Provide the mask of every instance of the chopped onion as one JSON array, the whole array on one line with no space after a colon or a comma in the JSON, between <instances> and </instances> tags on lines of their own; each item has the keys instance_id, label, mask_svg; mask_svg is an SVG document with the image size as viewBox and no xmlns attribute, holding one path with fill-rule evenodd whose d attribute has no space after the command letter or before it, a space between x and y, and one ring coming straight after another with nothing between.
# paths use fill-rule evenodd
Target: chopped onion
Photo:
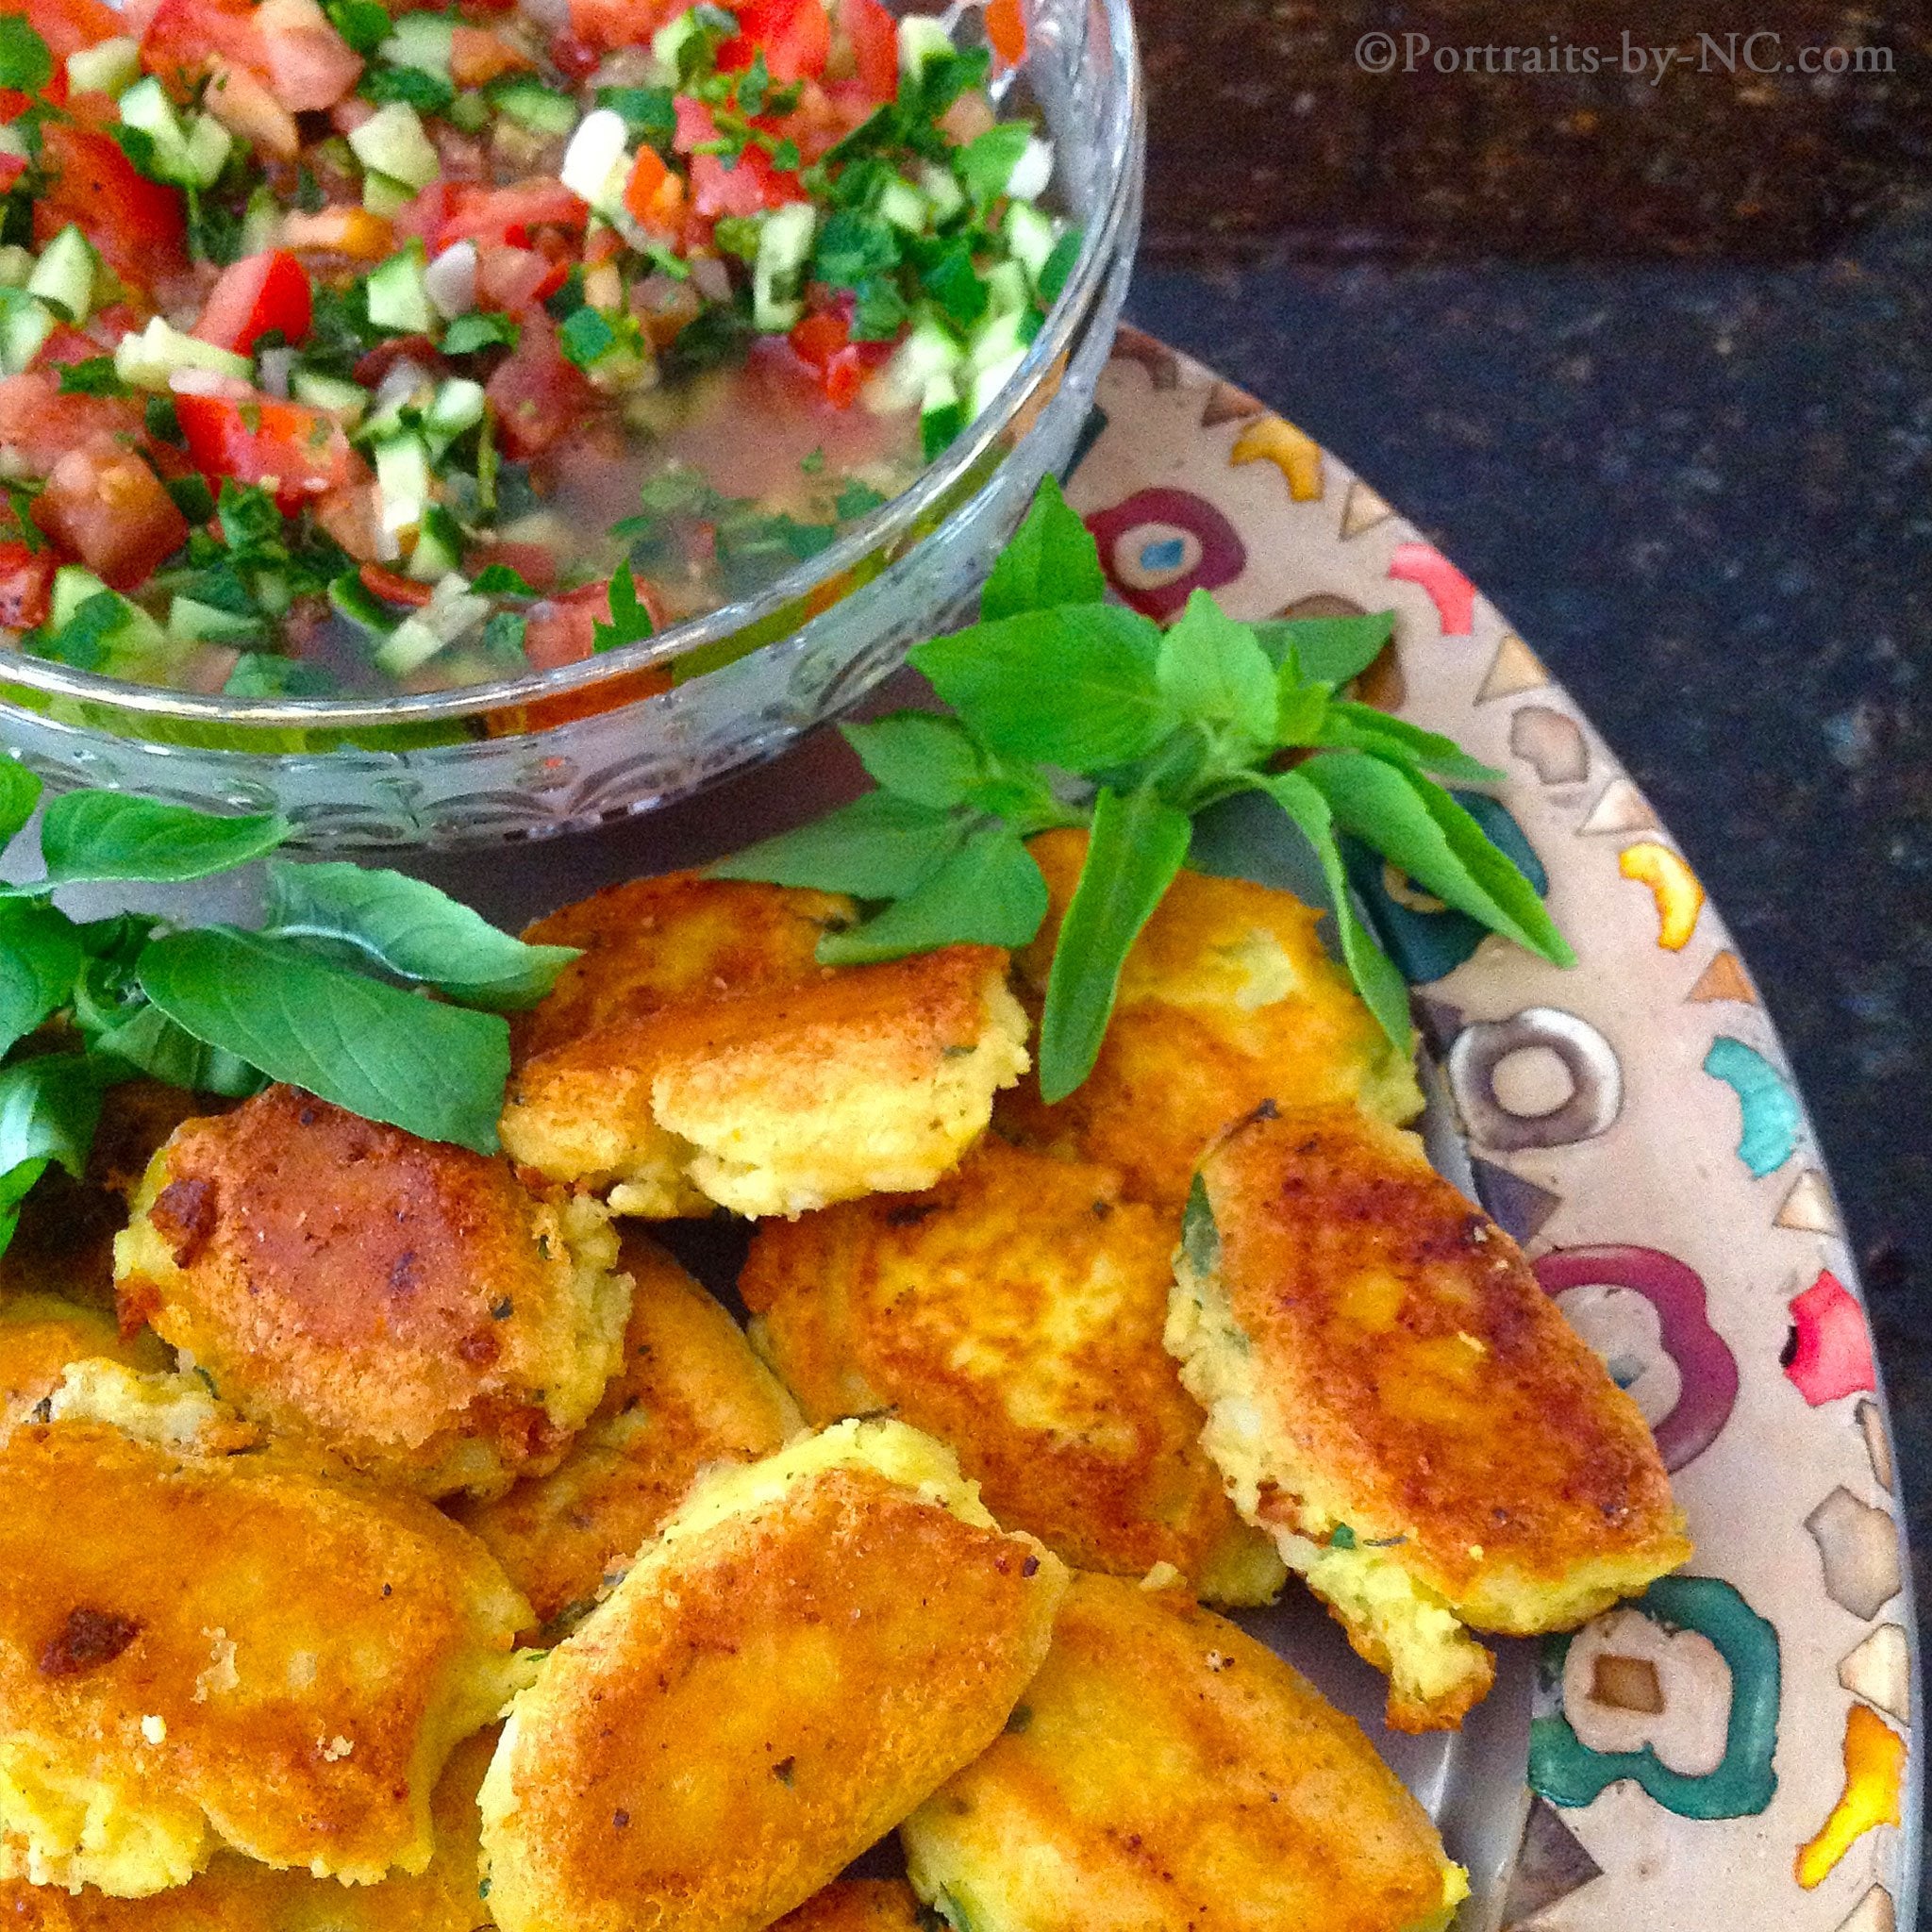
<instances>
[{"instance_id":1,"label":"chopped onion","mask_svg":"<svg viewBox=\"0 0 1932 1932\"><path fill-rule=\"evenodd\" d=\"M425 270L425 287L431 302L445 318L452 320L474 309L475 299L477 252L474 241L462 240L441 252Z\"/></svg>"},{"instance_id":2,"label":"chopped onion","mask_svg":"<svg viewBox=\"0 0 1932 1932\"><path fill-rule=\"evenodd\" d=\"M406 358L395 363L383 378L375 392L373 408L377 413L398 403L407 401L430 383L430 377L423 368Z\"/></svg>"},{"instance_id":3,"label":"chopped onion","mask_svg":"<svg viewBox=\"0 0 1932 1932\"><path fill-rule=\"evenodd\" d=\"M625 151L627 129L623 118L613 109L600 107L584 117L570 139L558 173L562 183L588 204L596 205L605 194L609 182Z\"/></svg>"},{"instance_id":4,"label":"chopped onion","mask_svg":"<svg viewBox=\"0 0 1932 1932\"><path fill-rule=\"evenodd\" d=\"M278 399L288 399L295 352L288 346L262 350L258 359L258 380L264 392Z\"/></svg>"},{"instance_id":5,"label":"chopped onion","mask_svg":"<svg viewBox=\"0 0 1932 1932\"><path fill-rule=\"evenodd\" d=\"M175 393L244 400L256 393L247 381L225 373L190 366L170 372L167 386Z\"/></svg>"},{"instance_id":6,"label":"chopped onion","mask_svg":"<svg viewBox=\"0 0 1932 1932\"><path fill-rule=\"evenodd\" d=\"M1028 142L1014 166L1006 187L1006 193L1014 200L1034 201L1043 192L1051 177L1055 152L1051 143L1034 137Z\"/></svg>"}]
</instances>

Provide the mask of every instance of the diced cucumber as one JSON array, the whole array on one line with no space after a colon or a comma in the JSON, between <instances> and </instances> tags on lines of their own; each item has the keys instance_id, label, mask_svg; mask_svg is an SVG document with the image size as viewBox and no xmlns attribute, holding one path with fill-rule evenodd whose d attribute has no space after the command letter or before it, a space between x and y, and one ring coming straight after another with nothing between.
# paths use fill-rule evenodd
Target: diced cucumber
<instances>
[{"instance_id":1,"label":"diced cucumber","mask_svg":"<svg viewBox=\"0 0 1932 1932\"><path fill-rule=\"evenodd\" d=\"M185 151L178 185L200 190L213 186L225 166L234 145L234 137L226 126L208 113L191 116L188 123Z\"/></svg>"},{"instance_id":2,"label":"diced cucumber","mask_svg":"<svg viewBox=\"0 0 1932 1932\"><path fill-rule=\"evenodd\" d=\"M408 575L418 580L434 584L460 567L463 538L461 529L453 514L440 504L426 507L419 529L418 539L408 566Z\"/></svg>"},{"instance_id":3,"label":"diced cucumber","mask_svg":"<svg viewBox=\"0 0 1932 1932\"><path fill-rule=\"evenodd\" d=\"M576 125L578 110L575 98L530 78L518 78L500 82L489 91L489 101L506 116L534 133L555 139L569 135Z\"/></svg>"},{"instance_id":4,"label":"diced cucumber","mask_svg":"<svg viewBox=\"0 0 1932 1932\"><path fill-rule=\"evenodd\" d=\"M247 358L174 329L162 317L153 317L142 332L124 337L114 351L115 369L122 380L132 387L166 392L172 376L181 370L199 369L246 381L252 372Z\"/></svg>"},{"instance_id":5,"label":"diced cucumber","mask_svg":"<svg viewBox=\"0 0 1932 1932\"><path fill-rule=\"evenodd\" d=\"M467 580L454 571L437 583L428 605L406 617L373 654L376 666L391 676L403 676L482 623L491 610L490 599L472 593Z\"/></svg>"},{"instance_id":6,"label":"diced cucumber","mask_svg":"<svg viewBox=\"0 0 1932 1932\"><path fill-rule=\"evenodd\" d=\"M977 417L991 405L1024 358L1025 349L1022 343L1004 356L974 370L969 399L971 417Z\"/></svg>"},{"instance_id":7,"label":"diced cucumber","mask_svg":"<svg viewBox=\"0 0 1932 1932\"><path fill-rule=\"evenodd\" d=\"M206 114L192 115L184 121L156 76L138 81L119 96L119 115L124 124L147 135L154 145L153 170L161 179L184 188L204 189L212 185L223 170L233 148L233 136L222 124Z\"/></svg>"},{"instance_id":8,"label":"diced cucumber","mask_svg":"<svg viewBox=\"0 0 1932 1932\"><path fill-rule=\"evenodd\" d=\"M63 565L57 570L51 590L48 624L54 628L64 626L72 618L81 604L109 588L99 576L78 565Z\"/></svg>"},{"instance_id":9,"label":"diced cucumber","mask_svg":"<svg viewBox=\"0 0 1932 1932\"><path fill-rule=\"evenodd\" d=\"M944 450L964 426L966 418L957 384L951 375L934 375L926 384L921 406L921 431L923 455L930 461Z\"/></svg>"},{"instance_id":10,"label":"diced cucumber","mask_svg":"<svg viewBox=\"0 0 1932 1932\"><path fill-rule=\"evenodd\" d=\"M133 83L119 97L118 109L121 122L148 135L163 154L185 154L186 133L172 101L158 77L150 76Z\"/></svg>"},{"instance_id":11,"label":"diced cucumber","mask_svg":"<svg viewBox=\"0 0 1932 1932\"><path fill-rule=\"evenodd\" d=\"M94 574L79 566L62 565L56 573L50 597L49 627L56 630L65 625L88 600L105 593L114 596L119 608L119 623L103 640L115 654L145 654L164 649L171 641L159 624L144 609L112 591Z\"/></svg>"},{"instance_id":12,"label":"diced cucumber","mask_svg":"<svg viewBox=\"0 0 1932 1932\"><path fill-rule=\"evenodd\" d=\"M1036 136L1028 141L1008 179L1004 192L1016 201L1035 202L1045 190L1051 178L1054 159L1053 144Z\"/></svg>"},{"instance_id":13,"label":"diced cucumber","mask_svg":"<svg viewBox=\"0 0 1932 1932\"><path fill-rule=\"evenodd\" d=\"M467 378L454 377L442 381L423 418L423 431L433 458L440 458L455 440L482 421L486 405L484 387Z\"/></svg>"},{"instance_id":14,"label":"diced cucumber","mask_svg":"<svg viewBox=\"0 0 1932 1932\"><path fill-rule=\"evenodd\" d=\"M969 341L964 368L975 377L985 369L1006 361L1024 350L1026 339L1022 333L1022 319L1026 309L1015 308L997 313L989 311Z\"/></svg>"},{"instance_id":15,"label":"diced cucumber","mask_svg":"<svg viewBox=\"0 0 1932 1932\"><path fill-rule=\"evenodd\" d=\"M92 308L97 266L95 251L77 226L69 224L46 245L26 283L27 293L40 298L75 325L84 321Z\"/></svg>"},{"instance_id":16,"label":"diced cucumber","mask_svg":"<svg viewBox=\"0 0 1932 1932\"><path fill-rule=\"evenodd\" d=\"M364 175L362 199L364 208L374 214L389 219L396 214L414 198L414 191L405 184L372 169Z\"/></svg>"},{"instance_id":17,"label":"diced cucumber","mask_svg":"<svg viewBox=\"0 0 1932 1932\"><path fill-rule=\"evenodd\" d=\"M425 258L422 242L413 240L402 250L375 267L367 277L367 305L371 324L378 328L403 334L427 333L437 321L425 283Z\"/></svg>"},{"instance_id":18,"label":"diced cucumber","mask_svg":"<svg viewBox=\"0 0 1932 1932\"><path fill-rule=\"evenodd\" d=\"M0 287L24 290L34 267L34 258L28 250L17 244L0 245Z\"/></svg>"},{"instance_id":19,"label":"diced cucumber","mask_svg":"<svg viewBox=\"0 0 1932 1932\"><path fill-rule=\"evenodd\" d=\"M8 375L23 373L31 363L56 325L51 309L18 288L0 288L0 366Z\"/></svg>"},{"instance_id":20,"label":"diced cucumber","mask_svg":"<svg viewBox=\"0 0 1932 1932\"><path fill-rule=\"evenodd\" d=\"M448 17L423 9L401 14L393 22L391 34L376 49L377 58L398 66L411 67L450 78L455 22Z\"/></svg>"},{"instance_id":21,"label":"diced cucumber","mask_svg":"<svg viewBox=\"0 0 1932 1932\"><path fill-rule=\"evenodd\" d=\"M21 125L15 123L0 124L0 152L24 159L33 159L33 151Z\"/></svg>"},{"instance_id":22,"label":"diced cucumber","mask_svg":"<svg viewBox=\"0 0 1932 1932\"><path fill-rule=\"evenodd\" d=\"M1036 283L1058 238L1056 226L1050 218L1026 202L1013 201L1008 208L1004 226L1004 238L1012 257L1024 266L1030 279Z\"/></svg>"},{"instance_id":23,"label":"diced cucumber","mask_svg":"<svg viewBox=\"0 0 1932 1932\"><path fill-rule=\"evenodd\" d=\"M98 92L119 96L141 76L140 42L131 36L118 36L71 53L66 62L69 86L75 92Z\"/></svg>"},{"instance_id":24,"label":"diced cucumber","mask_svg":"<svg viewBox=\"0 0 1932 1932\"><path fill-rule=\"evenodd\" d=\"M369 392L354 381L317 372L298 369L291 375L291 391L294 399L310 407L330 412L352 425L360 420L369 404Z\"/></svg>"},{"instance_id":25,"label":"diced cucumber","mask_svg":"<svg viewBox=\"0 0 1932 1932\"><path fill-rule=\"evenodd\" d=\"M901 74L909 78L917 80L931 58L953 53L954 45L950 33L939 20L928 16L908 15L898 22L898 50Z\"/></svg>"},{"instance_id":26,"label":"diced cucumber","mask_svg":"<svg viewBox=\"0 0 1932 1932\"><path fill-rule=\"evenodd\" d=\"M816 227L816 211L809 202L791 202L766 215L759 230L758 251L754 267L754 327L759 331L774 333L788 331L799 320L804 308L797 298Z\"/></svg>"},{"instance_id":27,"label":"diced cucumber","mask_svg":"<svg viewBox=\"0 0 1932 1932\"><path fill-rule=\"evenodd\" d=\"M570 138L558 172L561 182L593 208L604 210L619 207L628 175L627 129L623 118L613 109L599 107L585 116Z\"/></svg>"},{"instance_id":28,"label":"diced cucumber","mask_svg":"<svg viewBox=\"0 0 1932 1932\"><path fill-rule=\"evenodd\" d=\"M952 169L927 160L919 169L918 185L927 201L934 226L941 225L967 207L967 197Z\"/></svg>"},{"instance_id":29,"label":"diced cucumber","mask_svg":"<svg viewBox=\"0 0 1932 1932\"><path fill-rule=\"evenodd\" d=\"M433 484L426 447L420 436L406 433L377 444L374 452L380 504L381 529L394 535L420 523Z\"/></svg>"},{"instance_id":30,"label":"diced cucumber","mask_svg":"<svg viewBox=\"0 0 1932 1932\"><path fill-rule=\"evenodd\" d=\"M461 132L472 134L480 133L490 124L491 116L489 105L481 93L474 91L466 91L458 93L449 106L442 110L443 118Z\"/></svg>"},{"instance_id":31,"label":"diced cucumber","mask_svg":"<svg viewBox=\"0 0 1932 1932\"><path fill-rule=\"evenodd\" d=\"M964 352L949 331L928 319L918 322L865 391L869 406L879 411L894 411L919 404L933 381L949 376L963 359Z\"/></svg>"},{"instance_id":32,"label":"diced cucumber","mask_svg":"<svg viewBox=\"0 0 1932 1932\"><path fill-rule=\"evenodd\" d=\"M336 577L330 584L328 593L331 606L343 618L362 629L385 638L396 627L396 620L388 607L366 587L358 574L352 571Z\"/></svg>"},{"instance_id":33,"label":"diced cucumber","mask_svg":"<svg viewBox=\"0 0 1932 1932\"><path fill-rule=\"evenodd\" d=\"M172 599L167 621L167 634L175 643L186 644L207 641L258 641L264 630L260 620L214 607L177 592Z\"/></svg>"},{"instance_id":34,"label":"diced cucumber","mask_svg":"<svg viewBox=\"0 0 1932 1932\"><path fill-rule=\"evenodd\" d=\"M920 189L902 179L894 178L887 183L879 195L876 211L886 222L908 233L918 233L924 230L930 207L926 196Z\"/></svg>"},{"instance_id":35,"label":"diced cucumber","mask_svg":"<svg viewBox=\"0 0 1932 1932\"><path fill-rule=\"evenodd\" d=\"M274 247L279 229L282 209L273 191L263 182L251 192L244 210L240 245L242 255L254 255L265 252ZM220 126L209 119L202 125Z\"/></svg>"},{"instance_id":36,"label":"diced cucumber","mask_svg":"<svg viewBox=\"0 0 1932 1932\"><path fill-rule=\"evenodd\" d=\"M984 278L988 293L987 319L1020 312L1031 307L1032 290L1026 271L1016 259L996 261L986 273Z\"/></svg>"},{"instance_id":37,"label":"diced cucumber","mask_svg":"<svg viewBox=\"0 0 1932 1932\"><path fill-rule=\"evenodd\" d=\"M676 15L654 34L650 45L653 60L672 77L677 76L679 53L699 28L693 9L687 9Z\"/></svg>"},{"instance_id":38,"label":"diced cucumber","mask_svg":"<svg viewBox=\"0 0 1932 1932\"><path fill-rule=\"evenodd\" d=\"M388 176L418 191L437 178L441 171L440 159L415 109L402 102L391 102L348 134L349 145L364 168Z\"/></svg>"}]
</instances>

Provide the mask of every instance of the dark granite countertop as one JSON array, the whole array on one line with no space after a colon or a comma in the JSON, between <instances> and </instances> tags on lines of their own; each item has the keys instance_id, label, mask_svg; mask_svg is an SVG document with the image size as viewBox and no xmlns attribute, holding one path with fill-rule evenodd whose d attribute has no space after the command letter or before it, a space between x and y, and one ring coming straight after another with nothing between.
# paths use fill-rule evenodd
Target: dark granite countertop
<instances>
[{"instance_id":1,"label":"dark granite countertop","mask_svg":"<svg viewBox=\"0 0 1932 1932\"><path fill-rule=\"evenodd\" d=\"M1737 935L1794 1061L1861 1257L1897 1427L1922 1593L1932 1574L1932 201L1905 208L1840 251L1789 265L1698 263L1204 268L1143 261L1129 305L1133 319L1265 398L1360 471L1479 583L1573 691L1655 802Z\"/></svg>"}]
</instances>

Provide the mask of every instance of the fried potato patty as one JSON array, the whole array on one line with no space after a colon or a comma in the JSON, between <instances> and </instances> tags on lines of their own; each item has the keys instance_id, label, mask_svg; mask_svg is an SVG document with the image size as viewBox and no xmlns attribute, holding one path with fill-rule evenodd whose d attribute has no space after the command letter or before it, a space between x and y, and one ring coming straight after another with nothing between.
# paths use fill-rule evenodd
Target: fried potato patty
<instances>
[{"instance_id":1,"label":"fried potato patty","mask_svg":"<svg viewBox=\"0 0 1932 1932\"><path fill-rule=\"evenodd\" d=\"M900 1879L849 1879L836 1881L814 1894L806 1903L776 1922L774 1932L924 1932L928 1923L910 1886Z\"/></svg>"},{"instance_id":2,"label":"fried potato patty","mask_svg":"<svg viewBox=\"0 0 1932 1932\"><path fill-rule=\"evenodd\" d=\"M481 1794L491 1909L505 1932L755 1932L808 1898L996 1735L1044 1654L1066 1574L1049 1552L997 1528L942 1445L896 1422L843 1423L759 1461L704 1480L605 1603L544 1661L535 1686L519 1695Z\"/></svg>"},{"instance_id":3,"label":"fried potato patty","mask_svg":"<svg viewBox=\"0 0 1932 1932\"><path fill-rule=\"evenodd\" d=\"M143 1320L212 1376L223 1397L275 1432L326 1450L365 1474L429 1494L502 1492L522 1471L554 1468L615 1372L628 1293L606 1210L584 1196L532 1194L505 1162L367 1121L288 1087L273 1087L229 1114L184 1124L159 1151L135 1198L133 1222L115 1245L123 1321Z\"/></svg>"},{"instance_id":4,"label":"fried potato patty","mask_svg":"<svg viewBox=\"0 0 1932 1932\"><path fill-rule=\"evenodd\" d=\"M1285 1107L1351 1101L1396 1123L1417 1115L1424 1105L1409 1057L1393 1047L1316 936L1321 914L1284 891L1183 870L1126 956L1117 1003L1093 1071L1074 1093L1051 1108L1042 1102L1036 1080L1025 1080L999 1105L1001 1129L1013 1139L1117 1168L1134 1198L1181 1207L1200 1155L1220 1131L1267 1099ZM1020 987L1035 1008L1043 1000L1053 949L1087 849L1086 833L1062 829L1028 841L1049 885L1052 909L1035 941L1015 957Z\"/></svg>"},{"instance_id":5,"label":"fried potato patty","mask_svg":"<svg viewBox=\"0 0 1932 1932\"><path fill-rule=\"evenodd\" d=\"M55 1391L69 1365L94 1357L108 1357L139 1371L162 1371L170 1364L167 1351L146 1331L124 1339L111 1315L50 1295L27 1292L0 1301L0 1433L25 1419Z\"/></svg>"},{"instance_id":6,"label":"fried potato patty","mask_svg":"<svg viewBox=\"0 0 1932 1932\"><path fill-rule=\"evenodd\" d=\"M458 1744L436 1787L431 1805L435 1849L429 1864L420 1875L393 1874L373 1885L352 1887L297 1871L279 1871L226 1851L215 1854L203 1873L183 1886L137 1899L114 1898L90 1888L77 1894L16 1881L0 1884L0 1924L12 1932L488 1932L493 1924L479 1892L477 1790L496 1742L494 1728Z\"/></svg>"},{"instance_id":7,"label":"fried potato patty","mask_svg":"<svg viewBox=\"0 0 1932 1932\"><path fill-rule=\"evenodd\" d=\"M1161 1345L1178 1216L1124 1201L1110 1171L1017 1148L988 1136L938 1188L911 1197L875 1197L759 1227L740 1283L758 1341L814 1424L887 1408L952 1445L1001 1523L1037 1536L1070 1564L1137 1576L1166 1561L1216 1601L1267 1602L1279 1591L1285 1574L1268 1540L1241 1522L1198 1439L1205 1420Z\"/></svg>"},{"instance_id":8,"label":"fried potato patty","mask_svg":"<svg viewBox=\"0 0 1932 1932\"><path fill-rule=\"evenodd\" d=\"M1541 1289L1509 1236L1429 1168L1419 1138L1345 1108L1250 1118L1208 1156L1187 1214L1166 1340L1210 1420L1204 1439L1243 1515L1272 1530L1285 1558L1330 1606L1359 1653L1391 1675L1389 1722L1404 1730L1452 1726L1489 1688L1491 1659L1462 1626L1517 1635L1569 1628L1687 1560L1691 1548L1642 1415Z\"/></svg>"},{"instance_id":9,"label":"fried potato patty","mask_svg":"<svg viewBox=\"0 0 1932 1932\"><path fill-rule=\"evenodd\" d=\"M552 994L522 1022L501 1133L515 1158L551 1179L606 1191L616 1212L659 1218L708 1212L713 1202L750 1216L791 1214L876 1191L916 1191L946 1172L988 1124L994 1091L1013 1083L1026 1067L1024 1015L1006 985L1007 955L993 947L956 946L877 966L820 968L809 951L826 925L850 920L851 903L826 895L682 874L637 882L538 924L528 937L584 946Z\"/></svg>"},{"instance_id":10,"label":"fried potato patty","mask_svg":"<svg viewBox=\"0 0 1932 1932\"><path fill-rule=\"evenodd\" d=\"M302 1467L273 1453L222 1457L183 1453L93 1421L19 1425L0 1454L0 1877L134 1897L184 1884L225 1845L264 1863L363 1882L426 1868L433 1853L430 1793L454 1744L493 1718L527 1672L511 1649L529 1611L483 1548L423 1500Z\"/></svg>"},{"instance_id":11,"label":"fried potato patty","mask_svg":"<svg viewBox=\"0 0 1932 1932\"><path fill-rule=\"evenodd\" d=\"M750 1461L774 1451L804 1426L795 1404L752 1350L733 1318L666 1253L639 1232L625 1233L619 1260L635 1284L621 1367L596 1414L555 1473L521 1482L503 1498L458 1506L457 1517L487 1544L546 1625L567 1611L587 1610L676 1507L700 1471L712 1463Z\"/></svg>"},{"instance_id":12,"label":"fried potato patty","mask_svg":"<svg viewBox=\"0 0 1932 1932\"><path fill-rule=\"evenodd\" d=\"M901 1828L913 1887L958 1926L978 1932L1418 1932L1444 1925L1468 1886L1421 1807L1385 1766L1357 1726L1274 1653L1176 1591L1153 1593L1116 1578L1078 1574L1061 1607L1046 1660L1003 1736L908 1819Z\"/></svg>"}]
</instances>

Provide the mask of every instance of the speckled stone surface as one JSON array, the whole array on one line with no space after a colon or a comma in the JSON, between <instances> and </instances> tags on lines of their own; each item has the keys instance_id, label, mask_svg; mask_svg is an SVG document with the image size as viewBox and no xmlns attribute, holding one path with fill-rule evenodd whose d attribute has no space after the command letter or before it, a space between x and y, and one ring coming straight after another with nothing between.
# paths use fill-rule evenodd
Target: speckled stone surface
<instances>
[{"instance_id":1,"label":"speckled stone surface","mask_svg":"<svg viewBox=\"0 0 1932 1932\"><path fill-rule=\"evenodd\" d=\"M1263 267L1218 274L1144 262L1129 304L1132 319L1254 391L1360 471L1483 587L1572 691L1648 792L1736 932L1796 1065L1861 1258L1898 1429L1921 1593L1932 1584L1932 206L1917 206L1831 258L1790 266Z\"/></svg>"}]
</instances>

